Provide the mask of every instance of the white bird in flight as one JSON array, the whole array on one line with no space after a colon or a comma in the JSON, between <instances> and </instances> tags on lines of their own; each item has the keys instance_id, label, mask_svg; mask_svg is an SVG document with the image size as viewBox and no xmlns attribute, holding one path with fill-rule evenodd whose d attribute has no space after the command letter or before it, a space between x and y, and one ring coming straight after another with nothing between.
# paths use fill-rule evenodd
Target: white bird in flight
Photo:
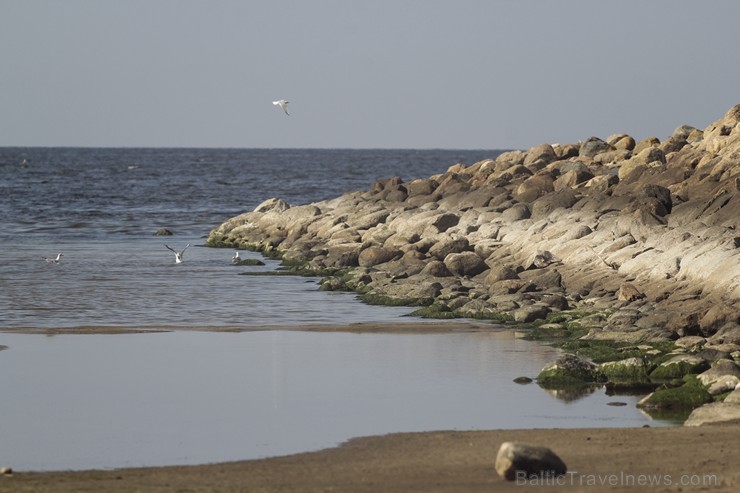
<instances>
[{"instance_id":1,"label":"white bird in flight","mask_svg":"<svg viewBox=\"0 0 740 493\"><path fill-rule=\"evenodd\" d=\"M182 263L183 261L183 256L185 251L189 246L190 248L190 244L187 244L185 248L181 251L177 251L165 244L164 246L175 254L175 260L176 264Z\"/></svg>"},{"instance_id":2,"label":"white bird in flight","mask_svg":"<svg viewBox=\"0 0 740 493\"><path fill-rule=\"evenodd\" d=\"M43 260L47 263L51 263L56 264L60 263L61 259L63 255L62 253L57 253L59 254L55 257L57 258L46 257L42 257Z\"/></svg>"},{"instance_id":3,"label":"white bird in flight","mask_svg":"<svg viewBox=\"0 0 740 493\"><path fill-rule=\"evenodd\" d=\"M289 103L289 101L282 99L281 100L273 101L273 105L279 106L286 114L286 115L290 115L287 107Z\"/></svg>"}]
</instances>

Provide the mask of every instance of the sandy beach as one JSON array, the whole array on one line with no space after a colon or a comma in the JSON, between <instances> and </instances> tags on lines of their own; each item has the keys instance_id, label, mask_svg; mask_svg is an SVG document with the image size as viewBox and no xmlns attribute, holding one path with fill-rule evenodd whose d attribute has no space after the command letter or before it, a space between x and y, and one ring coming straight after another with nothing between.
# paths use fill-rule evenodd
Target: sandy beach
<instances>
[{"instance_id":1,"label":"sandy beach","mask_svg":"<svg viewBox=\"0 0 740 493\"><path fill-rule=\"evenodd\" d=\"M549 491L736 491L740 483L740 471L737 467L737 445L740 441L740 423L718 426L659 428L511 430L458 432L453 431L401 434L354 439L339 447L320 451L267 459L207 465L74 472L18 473L0 478L0 492L71 492L94 491L119 492L403 492L508 492L538 489ZM548 446L564 460L568 467L568 474L557 479L508 482L497 476L493 465L498 448L504 441L520 441Z\"/></svg>"}]
</instances>

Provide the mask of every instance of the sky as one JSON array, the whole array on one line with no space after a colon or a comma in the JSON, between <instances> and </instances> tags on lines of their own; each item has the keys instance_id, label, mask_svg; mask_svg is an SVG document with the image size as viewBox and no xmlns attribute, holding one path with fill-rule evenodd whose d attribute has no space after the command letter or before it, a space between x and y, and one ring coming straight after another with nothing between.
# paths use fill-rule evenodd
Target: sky
<instances>
[{"instance_id":1,"label":"sky","mask_svg":"<svg viewBox=\"0 0 740 493\"><path fill-rule=\"evenodd\" d=\"M739 0L624 0L619 2L596 0L178 0L0 0L0 146L319 148L392 148L525 149L543 143L567 143L619 133L664 139L683 123L703 129L740 101L740 54L737 31ZM291 115L287 116L271 101L287 98Z\"/></svg>"}]
</instances>

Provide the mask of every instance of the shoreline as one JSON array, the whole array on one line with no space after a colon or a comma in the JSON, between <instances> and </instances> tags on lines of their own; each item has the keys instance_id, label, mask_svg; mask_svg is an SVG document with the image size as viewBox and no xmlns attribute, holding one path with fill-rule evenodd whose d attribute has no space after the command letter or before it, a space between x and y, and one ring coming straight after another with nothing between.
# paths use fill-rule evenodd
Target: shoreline
<instances>
[{"instance_id":1,"label":"shoreline","mask_svg":"<svg viewBox=\"0 0 740 493\"><path fill-rule=\"evenodd\" d=\"M476 321L457 320L449 321L430 320L417 322L362 322L346 324L321 324L267 325L185 326L151 325L143 326L87 326L65 327L29 327L7 328L0 329L0 334L55 335L98 335L139 334L184 331L223 332L238 333L242 332L277 331L331 332L405 334L411 333L430 334L445 332L471 332L515 330L515 328L492 323L483 323Z\"/></svg>"},{"instance_id":2,"label":"shoreline","mask_svg":"<svg viewBox=\"0 0 740 493\"><path fill-rule=\"evenodd\" d=\"M522 491L523 487L541 487L553 491L723 491L730 491L740 485L740 471L736 466L734 454L740 438L740 422L699 427L538 429L401 433L352 439L339 446L317 451L263 459L191 466L173 466L103 470L44 472L18 472L0 478L0 491L44 491L67 492L89 490L114 492L133 491L254 491L315 492L322 491L385 492ZM497 475L493 466L498 449L504 441L516 441L548 446L565 461L569 472L558 480L532 480L526 483L504 480ZM696 461L697 446L702 446L702 461Z\"/></svg>"}]
</instances>

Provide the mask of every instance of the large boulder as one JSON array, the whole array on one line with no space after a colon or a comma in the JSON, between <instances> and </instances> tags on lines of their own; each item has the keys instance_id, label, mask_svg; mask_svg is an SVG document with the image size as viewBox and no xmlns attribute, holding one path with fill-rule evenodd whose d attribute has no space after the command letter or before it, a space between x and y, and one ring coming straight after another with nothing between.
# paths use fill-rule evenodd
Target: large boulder
<instances>
[{"instance_id":1,"label":"large boulder","mask_svg":"<svg viewBox=\"0 0 740 493\"><path fill-rule=\"evenodd\" d=\"M597 137L592 136L582 143L580 148L579 155L585 157L590 157L592 158L598 154L615 149L607 142Z\"/></svg>"},{"instance_id":2,"label":"large boulder","mask_svg":"<svg viewBox=\"0 0 740 493\"><path fill-rule=\"evenodd\" d=\"M457 276L470 277L480 274L489 268L488 267L482 258L473 252L467 251L468 252L455 253L451 253L445 257L444 264L451 273Z\"/></svg>"},{"instance_id":3,"label":"large boulder","mask_svg":"<svg viewBox=\"0 0 740 493\"><path fill-rule=\"evenodd\" d=\"M546 478L553 478L563 475L567 472L567 466L560 457L547 447L515 442L504 442L500 447L495 460L495 469L500 476L508 481L523 480L535 477Z\"/></svg>"},{"instance_id":4,"label":"large boulder","mask_svg":"<svg viewBox=\"0 0 740 493\"><path fill-rule=\"evenodd\" d=\"M358 264L362 267L372 267L376 265L381 264L400 258L404 253L397 249L375 246L371 246L361 251L358 256Z\"/></svg>"}]
</instances>

